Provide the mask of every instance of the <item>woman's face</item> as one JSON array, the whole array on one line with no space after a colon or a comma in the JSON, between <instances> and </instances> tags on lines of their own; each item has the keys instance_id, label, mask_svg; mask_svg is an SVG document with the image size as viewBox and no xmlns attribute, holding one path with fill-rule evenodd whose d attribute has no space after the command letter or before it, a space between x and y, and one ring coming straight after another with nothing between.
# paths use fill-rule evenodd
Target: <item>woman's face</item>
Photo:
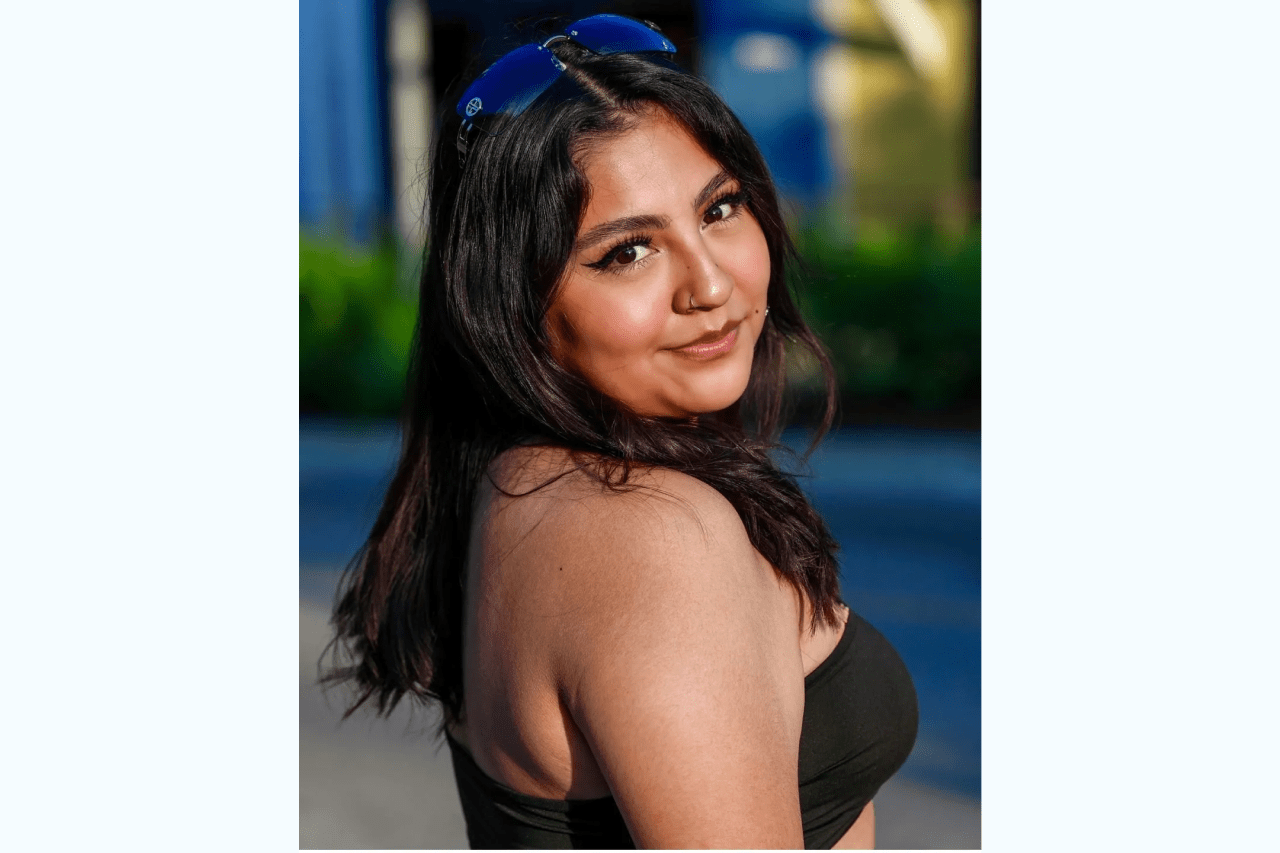
<instances>
[{"instance_id":1,"label":"woman's face","mask_svg":"<svg viewBox=\"0 0 1280 853\"><path fill-rule=\"evenodd\" d=\"M739 185L675 121L656 109L645 114L631 130L594 145L581 162L591 193L570 261L548 315L553 354L561 364L585 377L595 388L647 416L685 417L722 410L736 401L747 387L755 344L764 322L770 262L764 233L747 208Z\"/></svg>"}]
</instances>

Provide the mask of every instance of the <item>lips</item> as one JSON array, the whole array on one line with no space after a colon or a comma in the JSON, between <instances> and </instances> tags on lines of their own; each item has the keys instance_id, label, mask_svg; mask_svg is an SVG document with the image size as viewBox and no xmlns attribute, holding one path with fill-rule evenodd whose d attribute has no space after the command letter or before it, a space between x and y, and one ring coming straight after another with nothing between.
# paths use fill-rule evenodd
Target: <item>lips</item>
<instances>
[{"instance_id":1,"label":"lips","mask_svg":"<svg viewBox=\"0 0 1280 853\"><path fill-rule=\"evenodd\" d=\"M738 324L734 324L731 328L710 333L699 338L692 343L672 351L695 359L704 360L718 357L731 351L738 337Z\"/></svg>"}]
</instances>

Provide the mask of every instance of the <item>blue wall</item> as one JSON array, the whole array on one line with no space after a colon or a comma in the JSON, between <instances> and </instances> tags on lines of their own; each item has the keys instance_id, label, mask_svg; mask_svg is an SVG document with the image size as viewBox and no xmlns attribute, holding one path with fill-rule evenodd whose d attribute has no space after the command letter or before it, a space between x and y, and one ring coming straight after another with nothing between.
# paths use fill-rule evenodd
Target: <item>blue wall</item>
<instances>
[{"instance_id":1,"label":"blue wall","mask_svg":"<svg viewBox=\"0 0 1280 853\"><path fill-rule=\"evenodd\" d=\"M383 80L378 19L380 4L343 2L339 0L299 0L299 98L299 154L300 222L306 225L337 228L357 240L368 240L391 208L385 162L385 122L382 116Z\"/></svg>"},{"instance_id":2,"label":"blue wall","mask_svg":"<svg viewBox=\"0 0 1280 853\"><path fill-rule=\"evenodd\" d=\"M703 50L701 72L737 114L761 148L781 192L808 205L820 200L834 185L837 174L831 157L827 129L813 92L814 65L820 52L832 42L832 36L814 19L808 0L699 0Z\"/></svg>"}]
</instances>

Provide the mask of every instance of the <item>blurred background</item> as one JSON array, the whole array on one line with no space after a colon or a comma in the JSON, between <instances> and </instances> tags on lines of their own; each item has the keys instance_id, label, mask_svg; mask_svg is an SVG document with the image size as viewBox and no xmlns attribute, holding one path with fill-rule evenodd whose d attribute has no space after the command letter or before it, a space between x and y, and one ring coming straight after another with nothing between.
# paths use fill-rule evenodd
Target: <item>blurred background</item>
<instances>
[{"instance_id":1,"label":"blurred background","mask_svg":"<svg viewBox=\"0 0 1280 853\"><path fill-rule=\"evenodd\" d=\"M877 798L878 847L915 849L974 849L980 846L980 201L979 0L657 0L628 2L407 0L300 0L300 19L300 845L304 848L466 847L449 761L429 734L433 720L399 711L389 722L357 717L338 727L338 695L328 700L313 686L336 576L368 531L398 450L396 428L421 266L425 167L438 115L453 108L449 95L498 56L525 40L518 26L552 15L624 14L653 21L679 48L676 61L709 80L751 130L770 164L805 263L794 277L804 311L834 356L840 382L841 426L812 458L802 482L840 540L842 587L846 601L894 642L913 674L921 703L920 736L910 760ZM801 416L810 408L817 387L814 366L798 358L790 366ZM798 449L806 437L798 429L786 437Z\"/></svg>"}]
</instances>

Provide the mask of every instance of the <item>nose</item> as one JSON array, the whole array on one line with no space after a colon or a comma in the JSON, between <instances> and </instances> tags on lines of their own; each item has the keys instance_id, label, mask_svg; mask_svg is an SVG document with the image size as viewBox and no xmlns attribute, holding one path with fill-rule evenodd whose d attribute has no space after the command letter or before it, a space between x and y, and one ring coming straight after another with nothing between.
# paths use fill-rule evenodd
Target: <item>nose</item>
<instances>
[{"instance_id":1,"label":"nose","mask_svg":"<svg viewBox=\"0 0 1280 853\"><path fill-rule=\"evenodd\" d=\"M684 266L683 273L673 295L673 310L679 314L713 310L723 305L729 300L734 288L733 278L721 268L715 257L703 241L699 240L695 246L691 246L680 261Z\"/></svg>"}]
</instances>

